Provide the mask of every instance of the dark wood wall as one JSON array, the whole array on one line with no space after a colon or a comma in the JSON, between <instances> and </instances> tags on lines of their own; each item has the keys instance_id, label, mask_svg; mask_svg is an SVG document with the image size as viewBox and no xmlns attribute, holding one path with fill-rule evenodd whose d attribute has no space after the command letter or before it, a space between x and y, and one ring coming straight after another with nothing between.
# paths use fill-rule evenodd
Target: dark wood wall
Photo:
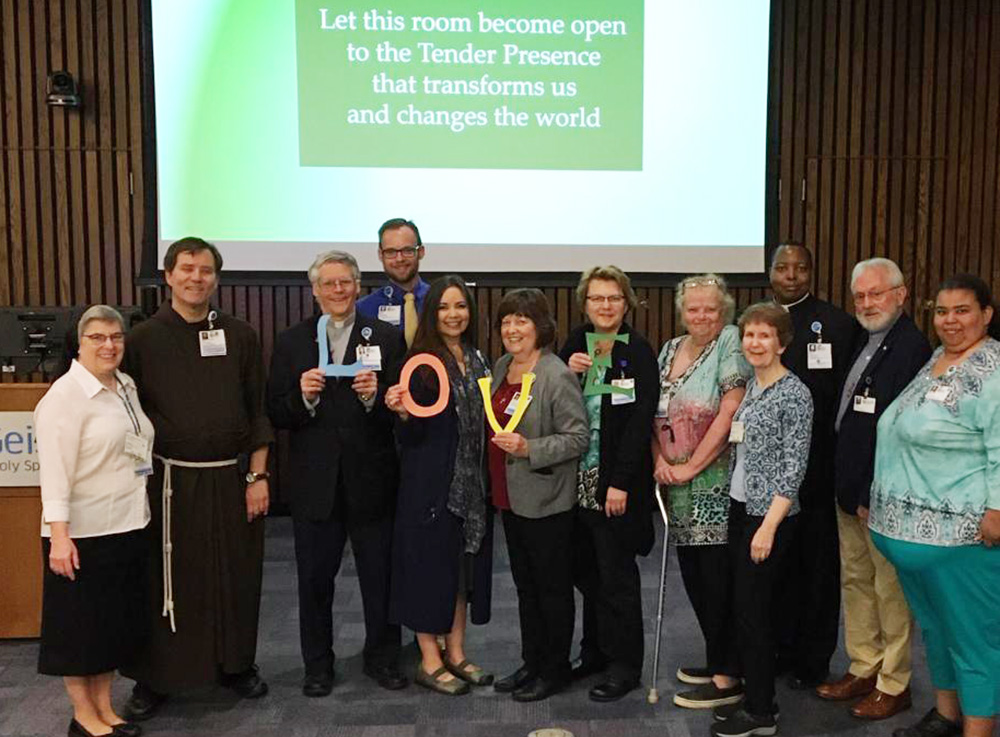
<instances>
[{"instance_id":1,"label":"dark wood wall","mask_svg":"<svg viewBox=\"0 0 1000 737\"><path fill-rule=\"evenodd\" d=\"M926 320L925 302L942 276L961 270L976 271L1000 289L1000 4L994 0L772 0L771 133L781 192L774 200L778 239L802 241L817 254L816 293L846 307L850 269L857 259L886 254L904 267L918 321ZM0 305L64 305L88 302L134 304L144 228L148 160L144 158L143 71L145 3L140 0L0 0ZM268 352L275 333L313 310L305 286L222 286L220 304L258 326ZM656 345L676 331L672 292L668 279L639 291L646 304L634 320ZM47 107L45 100L46 75L59 68L68 70L80 81L85 105L78 111ZM562 333L579 319L570 288L548 288ZM477 289L483 328L503 288ZM740 305L765 296L761 287L735 289ZM498 350L493 336L486 347Z\"/></svg>"}]
</instances>

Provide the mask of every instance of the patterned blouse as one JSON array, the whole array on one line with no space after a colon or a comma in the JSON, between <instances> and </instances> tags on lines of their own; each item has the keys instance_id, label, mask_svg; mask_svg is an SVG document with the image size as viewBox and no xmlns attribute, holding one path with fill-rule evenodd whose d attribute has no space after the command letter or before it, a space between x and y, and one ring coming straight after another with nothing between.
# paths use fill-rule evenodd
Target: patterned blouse
<instances>
[{"instance_id":1,"label":"patterned blouse","mask_svg":"<svg viewBox=\"0 0 1000 737\"><path fill-rule=\"evenodd\" d=\"M732 389L745 386L753 373L742 354L738 328L728 324L681 375L671 380L670 373L678 350L686 336L679 336L665 343L658 360L660 369L660 403L654 423L654 435L666 460L672 464L684 463L691 457L718 414L722 396ZM729 448L687 484L665 487L671 525L671 541L678 545L704 545L726 543L729 500Z\"/></svg>"},{"instance_id":2,"label":"patterned blouse","mask_svg":"<svg viewBox=\"0 0 1000 737\"><path fill-rule=\"evenodd\" d=\"M871 491L869 527L890 538L936 546L979 545L975 539L986 508L1000 510L1000 341L988 339L971 356L935 379L930 372L944 349L939 347L925 366L883 414L878 424L874 479Z\"/></svg>"},{"instance_id":3,"label":"patterned blouse","mask_svg":"<svg viewBox=\"0 0 1000 737\"><path fill-rule=\"evenodd\" d=\"M813 405L809 389L790 371L758 394L748 391L734 417L734 422L741 421L744 425L744 465L747 515L765 517L775 494L792 500L789 516L797 513L800 509L798 494L808 463L812 429ZM734 469L736 453L730 457L730 478Z\"/></svg>"}]
</instances>

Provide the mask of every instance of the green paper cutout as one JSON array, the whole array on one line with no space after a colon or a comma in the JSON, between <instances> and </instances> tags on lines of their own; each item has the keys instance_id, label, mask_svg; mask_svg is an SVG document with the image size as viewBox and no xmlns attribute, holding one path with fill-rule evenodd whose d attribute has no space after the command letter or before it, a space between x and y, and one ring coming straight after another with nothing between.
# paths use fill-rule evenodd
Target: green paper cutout
<instances>
[{"instance_id":1,"label":"green paper cutout","mask_svg":"<svg viewBox=\"0 0 1000 737\"><path fill-rule=\"evenodd\" d=\"M587 352L592 361L592 365L586 375L583 391L584 396L588 396L608 394L631 394L632 390L603 383L603 370L612 368L612 351L615 341L628 345L630 334L613 334L586 332Z\"/></svg>"}]
</instances>

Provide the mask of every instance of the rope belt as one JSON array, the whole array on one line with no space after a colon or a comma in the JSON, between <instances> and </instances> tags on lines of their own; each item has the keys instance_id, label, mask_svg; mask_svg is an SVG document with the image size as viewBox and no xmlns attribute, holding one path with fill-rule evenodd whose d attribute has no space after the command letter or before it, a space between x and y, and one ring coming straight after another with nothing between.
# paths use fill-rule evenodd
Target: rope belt
<instances>
[{"instance_id":1,"label":"rope belt","mask_svg":"<svg viewBox=\"0 0 1000 737\"><path fill-rule=\"evenodd\" d=\"M163 588L163 604L162 617L169 617L171 632L176 633L173 596L171 519L172 511L172 470L174 466L185 468L222 468L236 465L238 461L234 459L218 461L198 462L183 461L170 459L154 454L154 457L162 462L164 466L162 489L162 538Z\"/></svg>"}]
</instances>

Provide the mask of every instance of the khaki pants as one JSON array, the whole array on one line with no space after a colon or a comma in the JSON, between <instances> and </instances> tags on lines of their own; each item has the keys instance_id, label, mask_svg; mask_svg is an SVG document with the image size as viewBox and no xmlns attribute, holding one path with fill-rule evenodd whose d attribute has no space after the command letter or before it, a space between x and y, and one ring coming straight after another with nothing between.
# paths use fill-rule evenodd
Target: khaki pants
<instances>
[{"instance_id":1,"label":"khaki pants","mask_svg":"<svg viewBox=\"0 0 1000 737\"><path fill-rule=\"evenodd\" d=\"M838 506L837 513L841 560L841 583L843 595L846 651L851 661L850 673L863 679L877 673L877 688L888 695L897 695L908 687L911 676L911 616L894 568L873 545L866 522L859 517L846 514Z\"/></svg>"}]
</instances>

